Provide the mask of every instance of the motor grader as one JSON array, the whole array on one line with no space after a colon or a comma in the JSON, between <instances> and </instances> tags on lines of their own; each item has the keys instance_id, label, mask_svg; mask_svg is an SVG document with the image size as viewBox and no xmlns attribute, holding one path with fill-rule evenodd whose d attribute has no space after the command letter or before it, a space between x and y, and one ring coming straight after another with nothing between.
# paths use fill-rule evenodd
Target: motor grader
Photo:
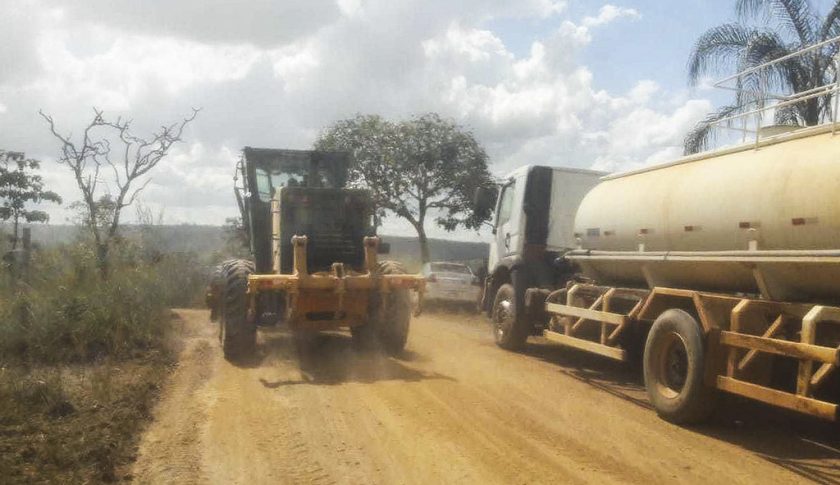
<instances>
[{"instance_id":1,"label":"motor grader","mask_svg":"<svg viewBox=\"0 0 840 485\"><path fill-rule=\"evenodd\" d=\"M346 188L349 158L347 153L254 148L246 147L237 165L234 179L235 193L253 259L227 260L218 266L208 292L207 302L220 322L220 338L226 358L240 358L254 351L258 325L285 323L297 337L325 330L349 328L355 344L364 347L377 346L389 353L398 353L405 347L412 311L411 290L419 292L416 314L421 306L425 281L422 277L408 274L398 262L378 260L378 254L387 252L387 245L381 243L375 232L372 198L367 190Z\"/></svg>"}]
</instances>

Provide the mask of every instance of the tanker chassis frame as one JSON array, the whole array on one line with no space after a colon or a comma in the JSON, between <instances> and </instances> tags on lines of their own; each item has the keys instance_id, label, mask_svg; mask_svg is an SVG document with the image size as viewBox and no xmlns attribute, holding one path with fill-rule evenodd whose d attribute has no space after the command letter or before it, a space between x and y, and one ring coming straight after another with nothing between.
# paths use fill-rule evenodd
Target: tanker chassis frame
<instances>
[{"instance_id":1,"label":"tanker chassis frame","mask_svg":"<svg viewBox=\"0 0 840 485\"><path fill-rule=\"evenodd\" d=\"M840 328L840 307L782 302L675 288L655 287L651 290L602 286L570 282L566 288L554 291L528 289L525 302L545 301L543 315L550 323L542 335L548 340L620 361L630 360L629 350L618 346L621 335L633 327L652 325L645 344L645 383L654 407L663 418L676 423L696 422L706 417L714 405L714 390L719 390L832 421L838 420L838 403L827 400L823 386L840 365L840 349L821 345L818 331L830 334L833 342ZM773 364L781 357L788 361L787 383L773 380ZM672 404L680 394L695 402L682 404L678 411ZM692 327L697 331L696 337L684 331Z\"/></svg>"}]
</instances>

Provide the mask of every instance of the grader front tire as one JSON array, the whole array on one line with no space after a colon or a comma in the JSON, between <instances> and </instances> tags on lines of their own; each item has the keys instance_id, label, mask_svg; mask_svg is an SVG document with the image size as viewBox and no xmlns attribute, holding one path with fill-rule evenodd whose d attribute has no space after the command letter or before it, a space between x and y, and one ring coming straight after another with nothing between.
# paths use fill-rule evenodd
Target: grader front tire
<instances>
[{"instance_id":1,"label":"grader front tire","mask_svg":"<svg viewBox=\"0 0 840 485\"><path fill-rule=\"evenodd\" d=\"M210 317L210 322L217 322L222 314L224 306L224 291L226 280L226 271L228 266L236 262L237 260L228 259L220 263L213 268L206 293L205 302L211 312Z\"/></svg>"},{"instance_id":2,"label":"grader front tire","mask_svg":"<svg viewBox=\"0 0 840 485\"><path fill-rule=\"evenodd\" d=\"M409 289L395 289L386 294L387 303L383 320L379 322L377 335L379 342L387 354L396 355L403 351L407 341L411 316L411 302ZM385 261L378 264L378 274L387 275L406 274L407 272L401 263L393 261Z\"/></svg>"},{"instance_id":3,"label":"grader front tire","mask_svg":"<svg viewBox=\"0 0 840 485\"><path fill-rule=\"evenodd\" d=\"M394 289L385 294L374 295L374 303L371 307L371 320L364 325L351 328L351 333L356 346L363 349L378 346L387 353L391 355L396 355L403 351L407 341L411 316L411 302L409 290L405 289ZM378 264L377 273L383 275L406 274L406 270L400 263L392 261L385 261ZM386 298L384 312L380 312L381 298Z\"/></svg>"},{"instance_id":4,"label":"grader front tire","mask_svg":"<svg viewBox=\"0 0 840 485\"><path fill-rule=\"evenodd\" d=\"M251 261L241 260L235 260L224 266L225 286L224 286L222 318L220 329L220 336L225 358L229 360L241 358L252 353L256 344L256 327L254 319L249 319L248 310L247 284L248 276L254 272L254 266Z\"/></svg>"}]
</instances>

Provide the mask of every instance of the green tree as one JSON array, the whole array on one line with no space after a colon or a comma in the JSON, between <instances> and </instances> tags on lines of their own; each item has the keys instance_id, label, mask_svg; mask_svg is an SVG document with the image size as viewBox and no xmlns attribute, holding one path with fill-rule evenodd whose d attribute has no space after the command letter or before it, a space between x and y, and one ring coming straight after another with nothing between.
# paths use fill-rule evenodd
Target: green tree
<instances>
[{"instance_id":1,"label":"green tree","mask_svg":"<svg viewBox=\"0 0 840 485\"><path fill-rule=\"evenodd\" d=\"M350 151L354 161L350 171L350 184L371 190L378 218L392 214L408 221L417 232L423 262L430 261L426 225L430 219L449 232L458 228L476 229L491 216L489 212L476 213L472 206L472 197L475 189L491 182L486 153L471 133L454 122L430 113L399 122L391 122L377 115L361 115L334 123L323 132L315 143L316 149Z\"/></svg>"},{"instance_id":2,"label":"green tree","mask_svg":"<svg viewBox=\"0 0 840 485\"><path fill-rule=\"evenodd\" d=\"M49 215L41 210L30 208L32 204L36 205L45 202L61 203L61 197L54 192L45 189L42 177L36 173L40 167L40 161L32 159L27 159L23 153L0 150L0 220L5 222L11 220L13 225L12 240L12 249L16 249L19 241L19 227L22 220L28 223L39 222L45 222L49 221Z\"/></svg>"},{"instance_id":3,"label":"green tree","mask_svg":"<svg viewBox=\"0 0 840 485\"><path fill-rule=\"evenodd\" d=\"M689 82L693 87L704 75L740 72L782 57L801 49L840 35L840 2L836 2L824 15L808 0L738 0L734 3L738 21L710 28L696 41L688 63ZM685 137L684 148L686 155L707 149L713 140L714 134L712 123L738 113L745 112L755 108L756 97L753 93L761 88L791 93L803 92L833 82L835 74L834 59L838 52L837 44L833 43L804 55L786 60L739 79L734 102L707 116ZM778 109L775 113L775 123L808 126L817 124L831 116L831 96L820 96Z\"/></svg>"}]
</instances>

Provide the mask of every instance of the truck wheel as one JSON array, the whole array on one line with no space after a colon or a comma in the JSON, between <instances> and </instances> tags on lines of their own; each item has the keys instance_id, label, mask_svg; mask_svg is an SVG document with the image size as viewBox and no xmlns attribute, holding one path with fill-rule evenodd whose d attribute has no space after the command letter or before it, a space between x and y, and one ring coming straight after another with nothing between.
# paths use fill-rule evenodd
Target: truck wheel
<instances>
[{"instance_id":1,"label":"truck wheel","mask_svg":"<svg viewBox=\"0 0 840 485\"><path fill-rule=\"evenodd\" d=\"M650 401L660 417L675 424L689 424L702 422L710 415L714 408L716 391L704 384L705 357L704 338L698 322L687 312L677 309L671 309L662 313L654 322L648 335L644 350L643 363L645 384Z\"/></svg>"},{"instance_id":2,"label":"truck wheel","mask_svg":"<svg viewBox=\"0 0 840 485\"><path fill-rule=\"evenodd\" d=\"M523 347L528 336L529 330L524 320L523 316L519 315L516 306L514 287L510 284L502 284L498 290L495 297L492 309L492 321L495 341L498 346L507 350L517 350Z\"/></svg>"},{"instance_id":3,"label":"truck wheel","mask_svg":"<svg viewBox=\"0 0 840 485\"><path fill-rule=\"evenodd\" d=\"M244 260L236 260L224 266L225 282L223 300L222 320L220 326L220 336L225 358L230 359L236 359L253 352L256 342L256 327L254 319L248 319L248 313L247 282L248 276L254 272L254 266L252 262Z\"/></svg>"}]
</instances>

